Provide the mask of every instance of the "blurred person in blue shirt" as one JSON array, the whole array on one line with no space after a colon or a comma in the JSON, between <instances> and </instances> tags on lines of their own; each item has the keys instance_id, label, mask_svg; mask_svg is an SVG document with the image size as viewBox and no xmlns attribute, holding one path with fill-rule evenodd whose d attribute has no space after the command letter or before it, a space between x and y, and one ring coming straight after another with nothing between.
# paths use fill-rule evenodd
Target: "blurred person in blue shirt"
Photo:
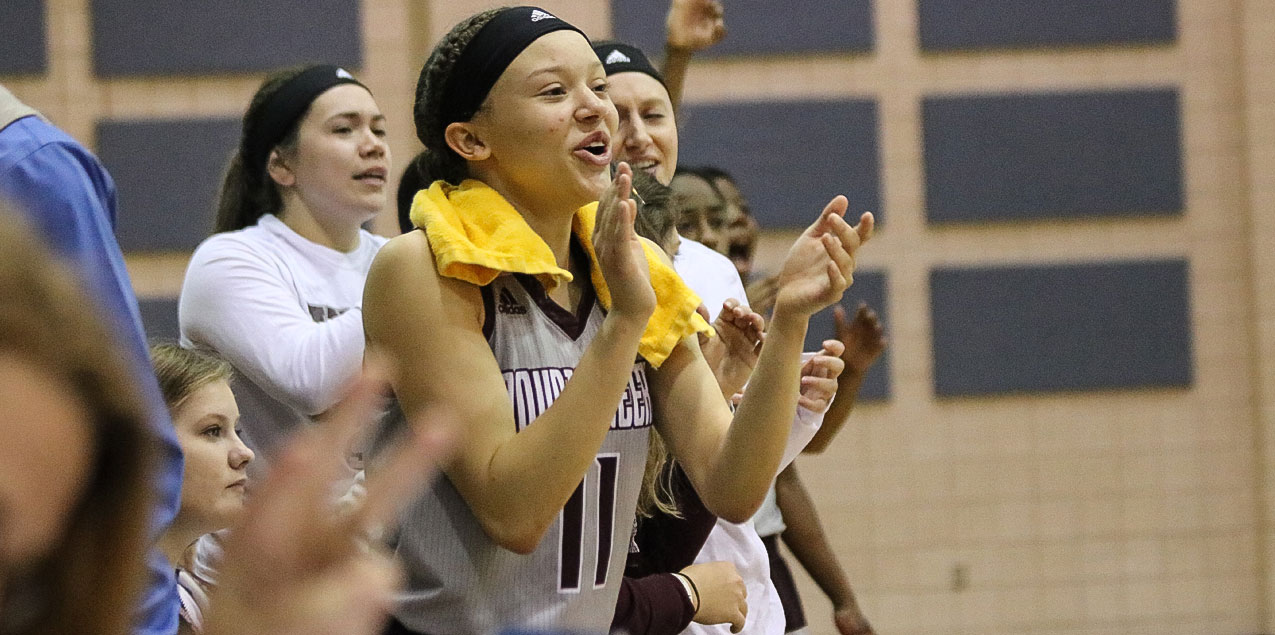
<instances>
[{"instance_id":1,"label":"blurred person in blue shirt","mask_svg":"<svg viewBox=\"0 0 1275 635\"><path fill-rule=\"evenodd\" d=\"M178 509L182 475L182 456L150 365L138 306L120 248L114 234L117 213L115 183L95 156L0 85L0 196L22 211L56 253L69 262L99 305L103 322L117 333L127 351L149 411L150 426L161 447L160 463L154 477L157 504L153 512L152 538L158 536L172 521ZM145 635L168 635L177 631L178 600L173 572L162 555L153 550L148 558L150 577L139 608L137 633Z\"/></svg>"}]
</instances>

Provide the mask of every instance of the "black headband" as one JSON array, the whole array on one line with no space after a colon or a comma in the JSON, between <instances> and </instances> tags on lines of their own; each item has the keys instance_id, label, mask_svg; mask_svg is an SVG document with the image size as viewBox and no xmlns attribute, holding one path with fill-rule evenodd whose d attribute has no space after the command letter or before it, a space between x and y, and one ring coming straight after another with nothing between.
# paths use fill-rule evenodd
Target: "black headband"
<instances>
[{"instance_id":1,"label":"black headband","mask_svg":"<svg viewBox=\"0 0 1275 635\"><path fill-rule=\"evenodd\" d=\"M651 63L641 49L624 43L609 41L600 43L594 46L594 50L603 64L607 76L623 72L639 72L647 74L665 85L665 80L661 74Z\"/></svg>"},{"instance_id":2,"label":"black headband","mask_svg":"<svg viewBox=\"0 0 1275 635\"><path fill-rule=\"evenodd\" d=\"M440 105L443 124L470 120L477 111L495 83L512 61L535 40L549 33L561 30L572 30L589 39L580 29L537 7L521 6L501 10L478 31L459 57L452 71Z\"/></svg>"},{"instance_id":3,"label":"black headband","mask_svg":"<svg viewBox=\"0 0 1275 635\"><path fill-rule=\"evenodd\" d=\"M343 68L331 65L317 65L307 69L283 84L265 101L255 125L245 125L241 150L245 164L251 174L260 174L264 171L270 151L284 139L288 132L304 114L315 99L332 87L343 84L354 84L368 89Z\"/></svg>"}]
</instances>

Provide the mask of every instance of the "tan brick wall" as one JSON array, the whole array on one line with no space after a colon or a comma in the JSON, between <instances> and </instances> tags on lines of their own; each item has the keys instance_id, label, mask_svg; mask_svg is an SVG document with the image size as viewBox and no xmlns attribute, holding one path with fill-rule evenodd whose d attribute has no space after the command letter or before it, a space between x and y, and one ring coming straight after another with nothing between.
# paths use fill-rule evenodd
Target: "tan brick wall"
<instances>
[{"instance_id":1,"label":"tan brick wall","mask_svg":"<svg viewBox=\"0 0 1275 635\"><path fill-rule=\"evenodd\" d=\"M1245 143L1239 7L1224 3L1180 1L1180 40L1172 46L922 55L917 51L913 3L876 3L879 53L847 60L820 62L828 74L847 83L834 94L875 95L881 100L884 202L892 221L860 262L888 270L895 396L888 404L866 407L826 456L802 460L803 472L870 615L885 633L1244 633L1268 629L1259 529L1261 471L1254 450L1257 351L1253 341L1251 252L1259 243L1251 224L1245 165L1272 167L1270 154L1256 162ZM933 266L1127 258L1185 255L1191 262L1192 313L1197 380L1190 390L1157 390L937 400L932 391L927 274ZM1181 88L1187 213L1180 219L1119 219L929 228L924 225L919 99L935 93L1167 85ZM771 74L792 78L800 95L817 95L824 78L810 75L797 61L769 62ZM714 88L715 64L703 62L692 76L689 98L726 99L726 84ZM828 604L803 577L803 592L816 633L831 633ZM951 591L953 568L967 572L969 587L960 593ZM729 86L746 92L749 74L740 72ZM783 240L775 240L766 255L776 258ZM755 94L774 94L773 84Z\"/></svg>"},{"instance_id":2,"label":"tan brick wall","mask_svg":"<svg viewBox=\"0 0 1275 635\"><path fill-rule=\"evenodd\" d=\"M1259 469L1257 475L1260 542L1262 548L1258 558L1266 565L1261 588L1266 631L1275 630L1275 486L1275 397L1275 241L1275 3L1270 0L1248 0L1242 3L1240 26L1237 30L1242 46L1241 71L1241 93L1246 150L1247 202L1249 208L1247 233L1250 261L1249 325L1252 339L1251 383L1255 386L1255 445Z\"/></svg>"},{"instance_id":3,"label":"tan brick wall","mask_svg":"<svg viewBox=\"0 0 1275 635\"><path fill-rule=\"evenodd\" d=\"M879 632L900 635L947 633L1235 633L1274 632L1275 497L1275 466L1275 0L1179 0L1179 41L1174 45L941 54L919 53L914 2L874 2L878 49L863 55L731 59L696 62L687 81L687 101L849 96L875 98L880 104L883 200L891 221L863 255L862 266L888 272L893 396L887 403L863 405L826 455L801 459L802 471L837 551ZM1190 389L1119 391L940 400L933 395L927 272L938 265L1076 261L1164 256L1189 258L1196 381ZM1181 90L1186 210L1180 218L1083 220L932 228L925 225L920 99L941 93L1167 86ZM89 145L100 117L239 116L261 76L99 80L91 75L88 0L49 0L51 71L47 77L4 80L11 89ZM364 0L365 66L360 72L389 118L392 149L400 166L418 150L411 125L412 92L419 66L433 41L457 19L497 2ZM136 286L143 295L175 295L186 254L129 254ZM598 36L610 32L607 0L555 1L544 4ZM804 575L799 574L814 634L831 634L828 604ZM767 234L761 254L763 266L776 262L792 236ZM954 569L968 578L965 590L952 591Z\"/></svg>"},{"instance_id":4,"label":"tan brick wall","mask_svg":"<svg viewBox=\"0 0 1275 635\"><path fill-rule=\"evenodd\" d=\"M1261 485L1275 475L1275 452L1255 453L1256 433L1275 424L1271 399L1275 340L1274 246L1275 122L1270 76L1275 57L1275 2L1236 4L1186 0L1179 3L1180 38L1176 45L921 55L917 47L915 3L874 3L879 46L876 53L842 58L706 61L696 64L688 79L687 101L831 96L874 97L880 102L884 203L891 221L859 262L888 271L894 396L887 404L863 406L825 456L802 458L803 475L868 614L884 633L1248 633L1271 629L1267 547L1272 517L1258 515L1274 502ZM1196 377L1194 388L987 398L938 399L933 395L927 275L934 266L1162 257L1189 257ZM933 228L925 226L920 99L932 94L1160 86L1181 89L1186 211L1181 218L1084 220ZM832 633L829 604L807 578L800 576L813 633ZM776 262L792 235L770 235L761 258ZM965 591L952 591L953 571L959 567L969 581ZM1266 425L1257 427L1259 406Z\"/></svg>"}]
</instances>

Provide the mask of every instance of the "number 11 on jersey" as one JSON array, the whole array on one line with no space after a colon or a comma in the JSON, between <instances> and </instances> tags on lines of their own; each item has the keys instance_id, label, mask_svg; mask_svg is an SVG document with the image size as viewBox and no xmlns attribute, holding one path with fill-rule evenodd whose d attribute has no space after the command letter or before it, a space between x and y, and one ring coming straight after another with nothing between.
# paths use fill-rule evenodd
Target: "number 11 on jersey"
<instances>
[{"instance_id":1,"label":"number 11 on jersey","mask_svg":"<svg viewBox=\"0 0 1275 635\"><path fill-rule=\"evenodd\" d=\"M571 496L561 512L561 529L559 587L560 592L579 593L582 575L582 556L585 546L585 535L596 533L597 556L593 584L594 589L604 587L607 581L612 550L618 472L619 454L608 453L595 456L599 476L596 491L596 516L592 523L588 522L586 501L590 493L588 473Z\"/></svg>"}]
</instances>

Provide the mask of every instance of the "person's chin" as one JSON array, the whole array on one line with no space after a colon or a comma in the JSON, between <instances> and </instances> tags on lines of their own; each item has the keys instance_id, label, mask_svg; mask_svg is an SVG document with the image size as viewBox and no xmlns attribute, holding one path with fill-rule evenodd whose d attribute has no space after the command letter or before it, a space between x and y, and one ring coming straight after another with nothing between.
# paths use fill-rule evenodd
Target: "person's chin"
<instances>
[{"instance_id":1,"label":"person's chin","mask_svg":"<svg viewBox=\"0 0 1275 635\"><path fill-rule=\"evenodd\" d=\"M385 208L386 201L384 196L369 195L365 197L361 197L351 202L350 208L361 218L360 223L366 222L372 219Z\"/></svg>"},{"instance_id":2,"label":"person's chin","mask_svg":"<svg viewBox=\"0 0 1275 635\"><path fill-rule=\"evenodd\" d=\"M653 175L658 182L666 186L670 184L675 173L675 165L663 162L657 165Z\"/></svg>"},{"instance_id":3,"label":"person's chin","mask_svg":"<svg viewBox=\"0 0 1275 635\"><path fill-rule=\"evenodd\" d=\"M602 194L611 183L610 175L606 173L599 174L584 174L576 179L576 186L574 189L578 199L582 201L579 205L581 206L598 201Z\"/></svg>"},{"instance_id":4,"label":"person's chin","mask_svg":"<svg viewBox=\"0 0 1275 635\"><path fill-rule=\"evenodd\" d=\"M218 515L221 520L220 524L224 527L228 527L238 523L246 510L246 498L242 497L227 501L222 506Z\"/></svg>"}]
</instances>

